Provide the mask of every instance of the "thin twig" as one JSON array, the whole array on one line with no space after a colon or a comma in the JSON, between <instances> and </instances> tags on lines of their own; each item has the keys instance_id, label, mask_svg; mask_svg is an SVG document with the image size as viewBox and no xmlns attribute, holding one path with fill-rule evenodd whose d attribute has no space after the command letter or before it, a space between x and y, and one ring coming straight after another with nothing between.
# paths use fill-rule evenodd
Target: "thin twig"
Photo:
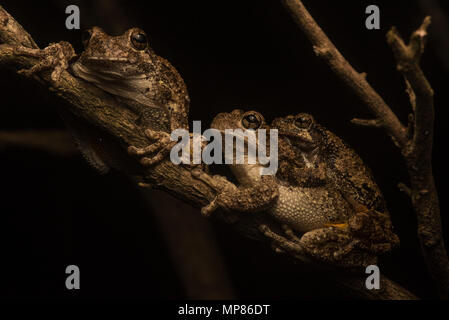
<instances>
[{"instance_id":1,"label":"thin twig","mask_svg":"<svg viewBox=\"0 0 449 320\"><path fill-rule=\"evenodd\" d=\"M363 119L355 118L351 120L351 124L352 123L356 125L370 127L380 127L382 126L382 122L380 120L376 119Z\"/></svg>"},{"instance_id":2,"label":"thin twig","mask_svg":"<svg viewBox=\"0 0 449 320\"><path fill-rule=\"evenodd\" d=\"M315 21L304 6L300 0L283 0L284 4L291 14L295 21L309 39L313 46L314 52L326 62L332 70L346 85L352 89L357 96L361 99L374 115L376 119L381 119L384 128L396 144L401 147L406 144L406 130L404 127L382 98L370 85L367 81L365 74L357 72L341 54L331 41Z\"/></svg>"},{"instance_id":3,"label":"thin twig","mask_svg":"<svg viewBox=\"0 0 449 320\"><path fill-rule=\"evenodd\" d=\"M405 184L401 182L400 181L397 186L400 191L404 193L411 198L412 196L412 190Z\"/></svg>"}]
</instances>

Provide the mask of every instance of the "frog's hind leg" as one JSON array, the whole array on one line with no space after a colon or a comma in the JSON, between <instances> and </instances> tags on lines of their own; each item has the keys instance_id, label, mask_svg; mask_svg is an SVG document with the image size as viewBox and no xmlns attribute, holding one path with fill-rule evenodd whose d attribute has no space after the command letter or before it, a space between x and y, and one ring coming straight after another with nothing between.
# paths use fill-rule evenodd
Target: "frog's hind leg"
<instances>
[{"instance_id":1,"label":"frog's hind leg","mask_svg":"<svg viewBox=\"0 0 449 320\"><path fill-rule=\"evenodd\" d=\"M285 233L289 239L295 242L300 242L300 238L297 236L292 228L285 224L284 224L281 226Z\"/></svg>"},{"instance_id":2,"label":"frog's hind leg","mask_svg":"<svg viewBox=\"0 0 449 320\"><path fill-rule=\"evenodd\" d=\"M333 227L327 227L310 231L303 235L301 239L301 245L303 245L305 250L309 253L316 259L329 263L343 264L351 262L352 252L358 251L361 240L354 238L350 234L343 230Z\"/></svg>"},{"instance_id":3,"label":"frog's hind leg","mask_svg":"<svg viewBox=\"0 0 449 320\"><path fill-rule=\"evenodd\" d=\"M259 226L259 229L267 238L272 240L272 244L274 248L277 248L283 251L291 252L299 254L302 254L304 251L302 246L298 243L290 240L272 231L267 225L263 224Z\"/></svg>"},{"instance_id":4,"label":"frog's hind leg","mask_svg":"<svg viewBox=\"0 0 449 320\"><path fill-rule=\"evenodd\" d=\"M334 256L338 261L347 255L356 248L357 248L360 242L360 240L352 240L352 241L346 244L342 245L343 246L334 252Z\"/></svg>"},{"instance_id":5,"label":"frog's hind leg","mask_svg":"<svg viewBox=\"0 0 449 320\"><path fill-rule=\"evenodd\" d=\"M195 169L191 170L191 175L196 179L201 181L216 191L219 191L221 186L225 183L229 183L229 182L225 177L217 175L212 176L202 170L203 169L197 168L193 168Z\"/></svg>"}]
</instances>

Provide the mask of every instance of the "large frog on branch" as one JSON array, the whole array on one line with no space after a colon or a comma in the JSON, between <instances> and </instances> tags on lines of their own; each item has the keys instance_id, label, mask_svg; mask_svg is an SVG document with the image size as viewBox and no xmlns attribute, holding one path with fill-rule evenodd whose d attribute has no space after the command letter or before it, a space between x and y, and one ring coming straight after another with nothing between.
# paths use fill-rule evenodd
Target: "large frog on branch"
<instances>
[{"instance_id":1,"label":"large frog on branch","mask_svg":"<svg viewBox=\"0 0 449 320\"><path fill-rule=\"evenodd\" d=\"M120 36L110 36L97 26L84 32L83 42L85 49L78 60L73 65L72 69L76 76L94 84L109 93L120 99L124 99L127 106L133 107L141 117L142 126L146 126L145 134L156 142L145 148L129 147L128 151L132 154L142 155L156 151L160 151L156 156L151 158L143 157L140 162L146 166L161 161L170 149L166 145L170 145L169 132L178 128L188 129L188 120L189 98L186 86L182 78L177 71L168 61L154 53L149 45L147 35L141 30L137 28L130 29Z\"/></svg>"},{"instance_id":2,"label":"large frog on branch","mask_svg":"<svg viewBox=\"0 0 449 320\"><path fill-rule=\"evenodd\" d=\"M260 225L260 230L281 249L308 255L318 260L345 267L374 264L377 255L391 250L398 242L397 236L393 233L389 217L381 194L370 173L358 156L337 137L322 127L314 124L312 116L301 114L295 117L277 118L271 126L279 130L279 157L280 167L276 176L260 176L260 164L232 164L230 168L240 183L239 188L220 176L211 176L198 170L194 171L195 176L208 184L217 191L217 198L202 211L209 214L218 207L231 211L257 212L267 211L283 225L287 238L271 230L265 225ZM211 127L224 133L225 129L255 130L268 128L262 115L254 111L235 110L230 113L221 113L214 118ZM303 234L300 239L296 233ZM383 209L381 213L374 209Z\"/></svg>"},{"instance_id":3,"label":"large frog on branch","mask_svg":"<svg viewBox=\"0 0 449 320\"><path fill-rule=\"evenodd\" d=\"M188 116L189 98L185 84L182 78L173 66L165 59L155 54L149 45L147 35L141 30L137 28L130 29L120 36L111 36L107 34L98 26L83 32L83 38L84 50L79 59L71 66L75 75L99 87L112 95L126 99L126 102L137 102L142 106L139 111L143 115L156 112L161 112L165 115L158 120L163 122L170 122L169 128L172 130L176 128L188 128ZM151 118L156 118L153 114Z\"/></svg>"},{"instance_id":4,"label":"large frog on branch","mask_svg":"<svg viewBox=\"0 0 449 320\"><path fill-rule=\"evenodd\" d=\"M137 123L145 129L145 135L156 142L145 148L129 147L128 151L132 154L143 155L149 153L157 152L156 157L141 157L140 162L144 165L150 165L161 161L169 151L172 144L169 138L169 132L177 128L188 129L188 120L189 98L185 83L174 67L166 60L154 53L148 42L148 37L141 29L133 28L128 30L120 36L111 36L107 34L98 26L83 32L83 39L84 50L78 58L71 45L66 42L55 43L42 50L20 47L16 49L16 54L34 56L41 59L32 69L20 71L29 76L36 74L46 69L51 69L54 86L58 87L60 75L64 70L70 70L76 76L98 87L112 95L134 111L139 118ZM130 167L128 159L124 158L115 141L66 111L61 109L61 114L87 160L100 171L107 171L110 165L121 169Z\"/></svg>"}]
</instances>

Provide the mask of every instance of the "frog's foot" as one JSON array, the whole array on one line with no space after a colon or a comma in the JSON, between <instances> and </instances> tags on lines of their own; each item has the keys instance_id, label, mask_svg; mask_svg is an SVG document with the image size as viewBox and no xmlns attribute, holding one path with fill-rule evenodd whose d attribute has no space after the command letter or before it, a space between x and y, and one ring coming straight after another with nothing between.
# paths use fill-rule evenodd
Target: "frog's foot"
<instances>
[{"instance_id":1,"label":"frog's foot","mask_svg":"<svg viewBox=\"0 0 449 320\"><path fill-rule=\"evenodd\" d=\"M286 253L286 251L282 249L276 244L273 242L271 242L271 246L272 250L276 252L277 253Z\"/></svg>"},{"instance_id":2,"label":"frog's foot","mask_svg":"<svg viewBox=\"0 0 449 320\"><path fill-rule=\"evenodd\" d=\"M364 240L360 245L360 247L375 254L380 254L388 252L399 246L400 241L398 237L394 232L392 224L389 215L375 210L370 210L367 212L359 212L350 217L348 224L348 231L356 238Z\"/></svg>"},{"instance_id":3,"label":"frog's foot","mask_svg":"<svg viewBox=\"0 0 449 320\"><path fill-rule=\"evenodd\" d=\"M133 155L144 156L139 160L143 166L149 166L154 165L160 162L165 159L170 152L172 148L177 142L170 140L170 134L166 132L162 131L156 131L149 129L145 130L145 135L151 140L155 141L154 143L142 148L137 147L133 146L128 147L128 152ZM149 157L145 156L156 152L156 155Z\"/></svg>"},{"instance_id":4,"label":"frog's foot","mask_svg":"<svg viewBox=\"0 0 449 320\"><path fill-rule=\"evenodd\" d=\"M53 69L51 75L51 79L54 85L57 86L60 79L61 73L69 67L69 61L76 57L76 53L70 43L64 41L57 43L53 43L43 49L36 49L20 46L14 48L14 54L19 55L34 57L41 59L39 62L29 69L23 69L18 72L30 77L46 69Z\"/></svg>"},{"instance_id":5,"label":"frog's foot","mask_svg":"<svg viewBox=\"0 0 449 320\"><path fill-rule=\"evenodd\" d=\"M218 175L211 176L199 168L195 168L191 171L191 175L196 179L200 180L212 189L217 193L214 199L207 205L201 209L202 216L209 217L217 208L230 209L226 204L230 201L227 199L232 198L232 194L236 192L237 188L234 184L228 181L225 177Z\"/></svg>"},{"instance_id":6,"label":"frog's foot","mask_svg":"<svg viewBox=\"0 0 449 320\"><path fill-rule=\"evenodd\" d=\"M291 241L298 242L298 243L300 242L300 238L295 234L294 230L287 225L285 224L284 224L281 226L284 231L284 232Z\"/></svg>"},{"instance_id":7,"label":"frog's foot","mask_svg":"<svg viewBox=\"0 0 449 320\"><path fill-rule=\"evenodd\" d=\"M351 252L358 247L358 246L361 242L360 240L356 239L353 240L346 244L341 245L339 249L336 250L333 254L335 260L341 260Z\"/></svg>"},{"instance_id":8,"label":"frog's foot","mask_svg":"<svg viewBox=\"0 0 449 320\"><path fill-rule=\"evenodd\" d=\"M298 243L290 240L272 231L267 225L263 224L259 226L259 229L264 235L266 237L272 241L272 246L278 250L280 250L293 253L298 254L300 255L304 253L304 250L302 246Z\"/></svg>"},{"instance_id":9,"label":"frog's foot","mask_svg":"<svg viewBox=\"0 0 449 320\"><path fill-rule=\"evenodd\" d=\"M201 214L205 217L210 217L214 211L216 211L219 207L218 201L216 196L210 203L205 206L201 208Z\"/></svg>"}]
</instances>

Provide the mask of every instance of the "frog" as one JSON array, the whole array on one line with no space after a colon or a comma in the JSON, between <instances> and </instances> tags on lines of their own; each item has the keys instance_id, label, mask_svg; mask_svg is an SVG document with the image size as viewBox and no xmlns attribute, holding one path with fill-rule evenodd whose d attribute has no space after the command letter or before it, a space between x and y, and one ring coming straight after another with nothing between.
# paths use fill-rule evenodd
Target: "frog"
<instances>
[{"instance_id":1,"label":"frog","mask_svg":"<svg viewBox=\"0 0 449 320\"><path fill-rule=\"evenodd\" d=\"M372 172L364 163L357 153L343 140L320 124L316 122L312 115L305 113L276 118L271 122L271 127L276 130L284 143L280 145L283 161L280 165L279 176L293 184L308 184L318 181L331 183L334 187L339 189L346 199L356 206L369 208L388 214L386 203L382 194L374 179Z\"/></svg>"},{"instance_id":2,"label":"frog","mask_svg":"<svg viewBox=\"0 0 449 320\"><path fill-rule=\"evenodd\" d=\"M176 69L165 59L157 55L150 46L148 37L144 31L138 28L132 28L118 36L110 36L97 26L83 32L83 40L84 50L80 57L72 66L73 73L78 77L91 83L118 98L124 100L127 106L132 106L143 119L143 123L150 127L144 130L146 137L154 142L143 148L132 146L128 146L128 152L132 155L144 156L139 159L142 165L148 166L162 161L176 142L170 141L170 132L176 129L188 129L188 115L190 100L185 82ZM147 157L143 155L156 153L155 157Z\"/></svg>"},{"instance_id":3,"label":"frog","mask_svg":"<svg viewBox=\"0 0 449 320\"><path fill-rule=\"evenodd\" d=\"M331 235L334 239L339 238L346 242L347 236L356 240L351 242L351 246L355 246L376 255L387 253L399 246L399 238L394 232L389 213L383 196L374 179L372 172L358 155L346 142L317 122L312 115L305 113L301 113L274 119L271 124L272 129L277 129L280 137L280 164L278 174L279 179L287 181L294 186L303 186L312 183L325 183L332 189L337 189L346 201L351 204L354 213L345 221L341 224L337 233ZM319 247L319 240L316 244L311 234L305 234L302 239L303 243L313 243ZM317 239L330 236L328 230L323 229L315 231ZM309 250L318 250L311 246Z\"/></svg>"},{"instance_id":4,"label":"frog","mask_svg":"<svg viewBox=\"0 0 449 320\"><path fill-rule=\"evenodd\" d=\"M259 225L259 229L272 243L278 251L289 251L295 254L306 255L317 261L343 267L352 267L372 264L377 261L377 256L370 246L350 232L348 225L358 227L357 231L361 233L369 233L359 226L372 226L360 216L353 220L357 209L344 198L338 189L326 181L326 162L317 166L319 172L314 177L313 168L309 168L309 179L298 179L299 183L293 184L283 177L288 170L284 169L283 173L266 176L259 175L261 164L248 164L230 164L231 170L239 182L239 186L235 186L224 177L220 176L213 176L197 171L193 173L195 177L206 183L217 191L217 197L202 210L209 215L216 209L221 208L228 211L259 213L267 212L280 224L285 234L279 234L265 224ZM226 129L238 129L247 130L268 129L273 127L267 125L263 115L255 111L245 111L238 109L228 113L220 113L212 120L211 127L222 132ZM279 153L281 162L296 152L295 148L287 152L288 143L281 137L279 141L280 149L284 148L284 152ZM309 166L308 160L302 159L298 164L291 162L292 169ZM314 159L318 152L314 151L310 159ZM312 146L307 146L307 150L313 151Z\"/></svg>"},{"instance_id":5,"label":"frog","mask_svg":"<svg viewBox=\"0 0 449 320\"><path fill-rule=\"evenodd\" d=\"M52 43L44 49L19 47L15 49L15 54L38 57L40 61L30 69L19 71L24 75L31 76L48 69L52 69L51 74L52 83L57 89L61 73L67 70L76 77L97 87L109 94L136 113L138 125L143 128L144 135L155 142L143 148L127 146L128 154L143 156L138 160L145 166L160 162L165 157L176 142L171 142L169 132L177 128L188 129L188 115L190 99L185 82L176 69L165 59L157 55L150 46L147 34L139 28L131 28L118 36L111 36L97 26L84 31L82 38L84 49L80 55L76 54L69 42ZM134 173L138 172L133 163L127 159L120 160L118 164L113 163L120 154L118 142L87 124L81 119L61 109L60 114L87 161L101 173L105 173L112 166ZM144 157L151 153L156 153L155 157Z\"/></svg>"},{"instance_id":6,"label":"frog","mask_svg":"<svg viewBox=\"0 0 449 320\"><path fill-rule=\"evenodd\" d=\"M281 198L272 207L272 214L283 222L288 224L298 231L303 232L309 231L322 225L322 221L332 222L341 220L341 215L345 215L349 208L345 208L345 201L335 193L321 186L317 186L313 188L304 188L292 190L288 184L283 183L273 175L260 175L261 164L249 164L246 159L244 164L230 164L230 169L236 177L242 189L253 188L261 184L269 187L269 189L277 189ZM262 114L256 111L246 111L237 109L229 113L219 113L213 120L210 127L221 132L223 136L226 129L231 129L254 130L257 136L257 129L270 129L265 120ZM313 217L308 213L314 211L320 211L320 214ZM222 204L228 208L232 208L232 203ZM313 207L322 203L325 203L323 207ZM343 206L344 210L338 210L336 209ZM264 208L265 204L260 207Z\"/></svg>"}]
</instances>

